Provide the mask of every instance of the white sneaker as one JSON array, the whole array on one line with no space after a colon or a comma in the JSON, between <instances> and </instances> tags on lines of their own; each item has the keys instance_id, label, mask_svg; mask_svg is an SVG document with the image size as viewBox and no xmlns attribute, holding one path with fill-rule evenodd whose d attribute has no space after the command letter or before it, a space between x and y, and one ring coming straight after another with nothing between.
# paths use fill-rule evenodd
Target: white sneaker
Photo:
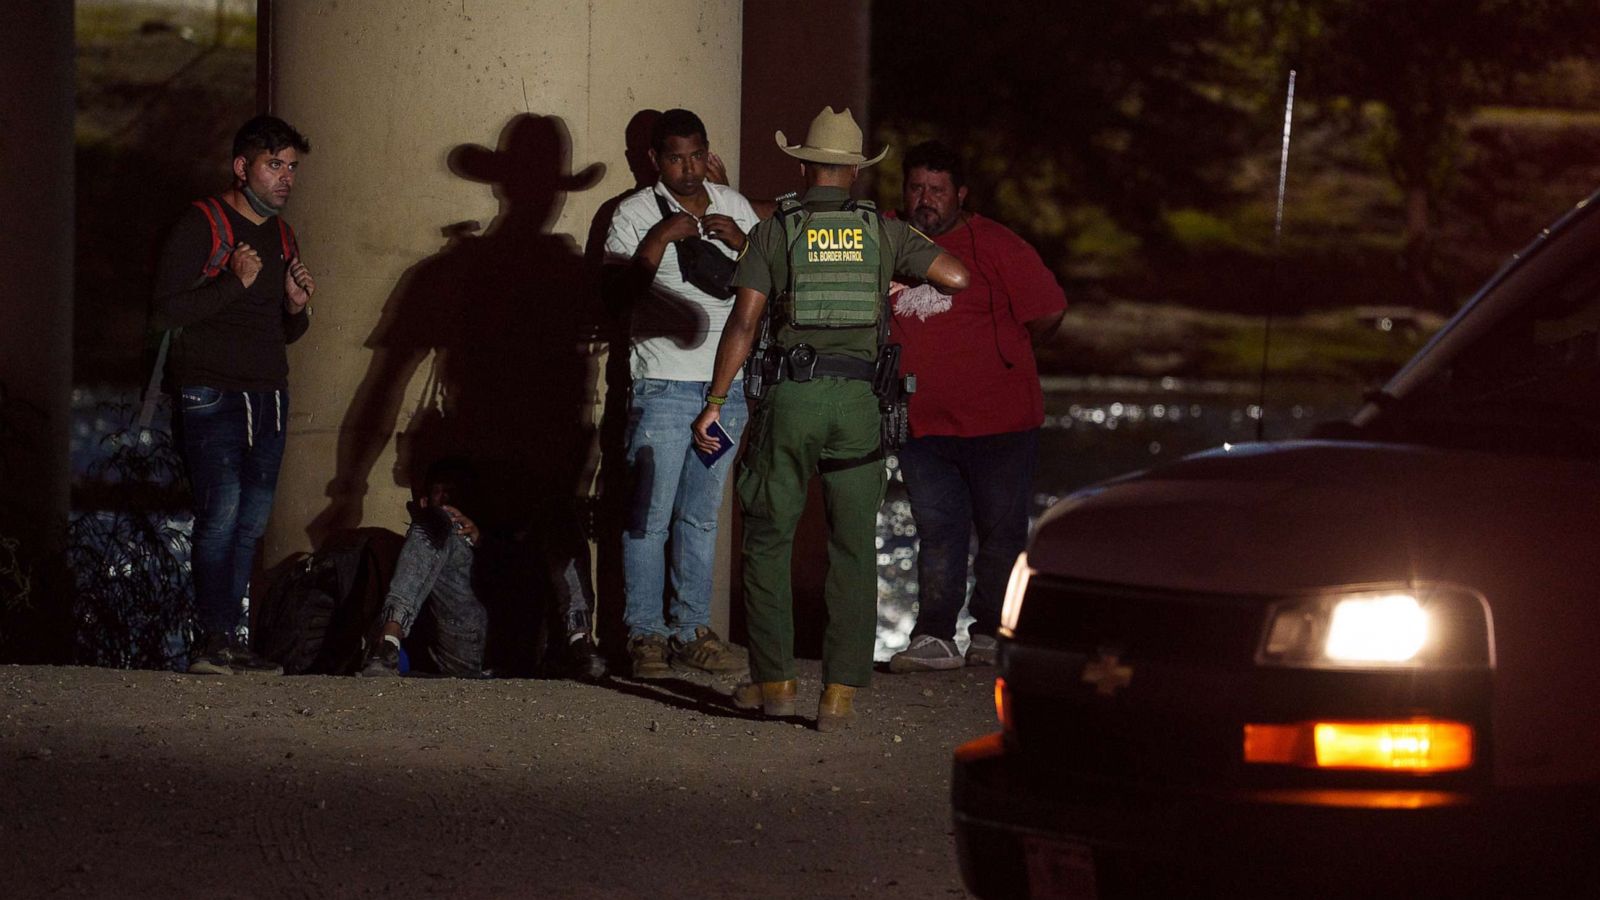
<instances>
[{"instance_id":1,"label":"white sneaker","mask_svg":"<svg viewBox=\"0 0 1600 900\"><path fill-rule=\"evenodd\" d=\"M899 674L917 672L955 669L963 666L963 659L953 641L940 639L924 633L913 638L907 649L893 655L888 663L890 672Z\"/></svg>"},{"instance_id":2,"label":"white sneaker","mask_svg":"<svg viewBox=\"0 0 1600 900\"><path fill-rule=\"evenodd\" d=\"M995 666L997 661L998 645L997 640L994 636L986 635L971 635L968 649L965 656L965 665L970 666Z\"/></svg>"}]
</instances>

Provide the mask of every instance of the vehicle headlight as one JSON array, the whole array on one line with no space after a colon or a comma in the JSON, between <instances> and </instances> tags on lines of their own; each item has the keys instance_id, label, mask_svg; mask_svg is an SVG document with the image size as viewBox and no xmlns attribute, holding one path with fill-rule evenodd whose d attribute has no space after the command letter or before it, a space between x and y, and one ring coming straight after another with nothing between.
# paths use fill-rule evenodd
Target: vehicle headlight
<instances>
[{"instance_id":1,"label":"vehicle headlight","mask_svg":"<svg viewBox=\"0 0 1600 900\"><path fill-rule=\"evenodd\" d=\"M1493 666L1491 625L1487 604L1479 594L1450 585L1414 585L1399 589L1368 589L1347 591L1281 602L1271 606L1255 661L1263 665L1312 668L1489 668Z\"/></svg>"},{"instance_id":2,"label":"vehicle headlight","mask_svg":"<svg viewBox=\"0 0 1600 900\"><path fill-rule=\"evenodd\" d=\"M1340 600L1332 607L1325 652L1330 659L1341 662L1399 663L1413 659L1427 642L1429 617L1413 595L1402 593L1365 597L1348 597Z\"/></svg>"},{"instance_id":3,"label":"vehicle headlight","mask_svg":"<svg viewBox=\"0 0 1600 900\"><path fill-rule=\"evenodd\" d=\"M1026 552L1020 553L1014 565L1006 588L1001 615L1001 630L1007 636L1013 636L1019 619L1025 592L1034 570L1029 566Z\"/></svg>"}]
</instances>

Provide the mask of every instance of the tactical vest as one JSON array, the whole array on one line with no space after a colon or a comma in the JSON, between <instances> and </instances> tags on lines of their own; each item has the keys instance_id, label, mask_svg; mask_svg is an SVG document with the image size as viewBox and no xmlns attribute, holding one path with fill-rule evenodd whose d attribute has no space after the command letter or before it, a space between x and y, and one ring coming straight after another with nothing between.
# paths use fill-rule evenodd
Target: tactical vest
<instances>
[{"instance_id":1,"label":"tactical vest","mask_svg":"<svg viewBox=\"0 0 1600 900\"><path fill-rule=\"evenodd\" d=\"M843 209L835 211L806 211L797 200L784 200L779 210L788 249L788 289L782 313L791 325L801 328L852 328L873 326L879 323L884 299L880 288L881 236L876 205L866 201L852 201Z\"/></svg>"}]
</instances>

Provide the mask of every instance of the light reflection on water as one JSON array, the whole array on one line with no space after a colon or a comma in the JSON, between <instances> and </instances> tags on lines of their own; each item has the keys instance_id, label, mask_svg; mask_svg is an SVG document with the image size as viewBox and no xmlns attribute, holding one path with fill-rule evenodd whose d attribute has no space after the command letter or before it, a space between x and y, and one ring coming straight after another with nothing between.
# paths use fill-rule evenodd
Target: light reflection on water
<instances>
[{"instance_id":1,"label":"light reflection on water","mask_svg":"<svg viewBox=\"0 0 1600 900\"><path fill-rule=\"evenodd\" d=\"M1255 384L1216 381L1046 378L1040 466L1034 487L1030 524L1049 506L1074 490L1109 478L1159 465L1221 444L1253 441L1262 412ZM879 599L875 659L882 661L906 646L915 621L917 532L897 461L890 459L890 482L885 502L878 514L877 554ZM1315 424L1348 416L1359 404L1360 388L1346 385L1288 385L1268 388L1265 433L1268 441L1301 437ZM964 609L957 627L957 642L964 651L970 618Z\"/></svg>"}]
</instances>

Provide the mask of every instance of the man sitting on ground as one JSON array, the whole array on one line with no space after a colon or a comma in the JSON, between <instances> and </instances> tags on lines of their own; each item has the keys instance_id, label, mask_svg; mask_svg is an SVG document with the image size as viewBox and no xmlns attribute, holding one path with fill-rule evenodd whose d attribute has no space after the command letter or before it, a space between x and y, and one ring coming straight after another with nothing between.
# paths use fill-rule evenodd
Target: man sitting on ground
<instances>
[{"instance_id":1,"label":"man sitting on ground","mask_svg":"<svg viewBox=\"0 0 1600 900\"><path fill-rule=\"evenodd\" d=\"M398 676L400 672L401 642L410 632L425 601L432 600L438 635L428 652L441 674L464 677L481 677L488 617L472 586L475 550L481 537L478 526L456 506L468 496L474 472L465 459L449 458L434 462L427 471L421 491L409 506L412 518L380 618L382 626L360 676Z\"/></svg>"}]
</instances>

